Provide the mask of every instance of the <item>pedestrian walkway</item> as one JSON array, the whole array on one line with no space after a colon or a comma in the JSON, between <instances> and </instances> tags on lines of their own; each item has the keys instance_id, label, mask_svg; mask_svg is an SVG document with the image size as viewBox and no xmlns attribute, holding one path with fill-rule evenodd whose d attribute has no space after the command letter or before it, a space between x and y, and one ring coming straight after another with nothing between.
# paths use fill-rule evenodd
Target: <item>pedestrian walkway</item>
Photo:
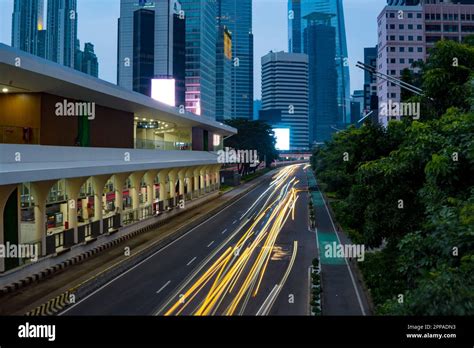
<instances>
[{"instance_id":1,"label":"pedestrian walkway","mask_svg":"<svg viewBox=\"0 0 474 348\"><path fill-rule=\"evenodd\" d=\"M316 179L312 170L307 170L308 180L309 187L315 211L317 235L317 240L321 269L322 299L322 311L323 315L365 315L369 314L369 308L367 299L357 275L350 262L343 257L338 257L333 252L335 247L341 244L341 240L348 240L342 232L338 232L327 204L322 193L317 185Z\"/></svg>"}]
</instances>

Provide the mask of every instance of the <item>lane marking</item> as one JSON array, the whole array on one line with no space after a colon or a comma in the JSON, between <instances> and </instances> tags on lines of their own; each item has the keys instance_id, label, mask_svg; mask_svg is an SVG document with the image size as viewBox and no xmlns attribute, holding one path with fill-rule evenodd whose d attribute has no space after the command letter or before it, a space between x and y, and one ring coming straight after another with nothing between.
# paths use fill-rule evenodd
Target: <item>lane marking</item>
<instances>
[{"instance_id":1,"label":"lane marking","mask_svg":"<svg viewBox=\"0 0 474 348\"><path fill-rule=\"evenodd\" d=\"M156 293L157 294L158 294L168 286L171 282L171 280L170 280L160 288Z\"/></svg>"},{"instance_id":2,"label":"lane marking","mask_svg":"<svg viewBox=\"0 0 474 348\"><path fill-rule=\"evenodd\" d=\"M194 258L190 260L187 264L187 266L191 265L197 258L198 257L194 257Z\"/></svg>"},{"instance_id":3,"label":"lane marking","mask_svg":"<svg viewBox=\"0 0 474 348\"><path fill-rule=\"evenodd\" d=\"M189 235L193 231L219 215L256 190L260 187L260 183L258 185L229 205L204 221L191 229L170 243L161 248L155 252L138 263L134 266L118 276L112 279L108 282L93 292L58 314L60 316L69 311L97 293L101 291L117 280L124 276L133 270L149 260L183 238ZM91 278L94 279L98 276Z\"/></svg>"},{"instance_id":4,"label":"lane marking","mask_svg":"<svg viewBox=\"0 0 474 348\"><path fill-rule=\"evenodd\" d=\"M224 229L221 233L221 234L225 234L227 231L227 229Z\"/></svg>"},{"instance_id":5,"label":"lane marking","mask_svg":"<svg viewBox=\"0 0 474 348\"><path fill-rule=\"evenodd\" d=\"M214 241L211 242L211 243L207 245L207 249L208 248L214 244Z\"/></svg>"},{"instance_id":6,"label":"lane marking","mask_svg":"<svg viewBox=\"0 0 474 348\"><path fill-rule=\"evenodd\" d=\"M236 220L234 220L233 223L234 224L238 221Z\"/></svg>"}]
</instances>

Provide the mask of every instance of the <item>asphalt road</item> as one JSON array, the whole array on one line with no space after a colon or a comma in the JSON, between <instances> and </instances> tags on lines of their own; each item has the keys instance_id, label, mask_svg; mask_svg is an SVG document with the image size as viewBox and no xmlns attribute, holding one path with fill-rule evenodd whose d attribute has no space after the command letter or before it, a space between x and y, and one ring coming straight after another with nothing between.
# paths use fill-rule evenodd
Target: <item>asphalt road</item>
<instances>
[{"instance_id":1,"label":"asphalt road","mask_svg":"<svg viewBox=\"0 0 474 348\"><path fill-rule=\"evenodd\" d=\"M306 188L306 180L302 165L280 169L280 178L268 180L214 216L132 268L66 310L61 315L190 315L194 314L213 315L309 315L309 289L308 268L317 252L315 234L308 231L307 202L307 192L298 190Z\"/></svg>"}]
</instances>

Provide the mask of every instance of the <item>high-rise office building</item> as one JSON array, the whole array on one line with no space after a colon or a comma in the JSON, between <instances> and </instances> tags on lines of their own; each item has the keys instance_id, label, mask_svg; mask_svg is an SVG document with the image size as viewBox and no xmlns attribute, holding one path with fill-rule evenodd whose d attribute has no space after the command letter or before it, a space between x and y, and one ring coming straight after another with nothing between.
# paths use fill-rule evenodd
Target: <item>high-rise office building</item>
<instances>
[{"instance_id":1,"label":"high-rise office building","mask_svg":"<svg viewBox=\"0 0 474 348\"><path fill-rule=\"evenodd\" d=\"M474 32L474 27L471 23L474 19L474 0L438 0L410 1L389 1L378 17L378 26L379 38L377 68L379 72L396 78L400 78L404 69L418 70L412 66L414 62L426 60L429 55L429 51L437 41L444 39L460 42L467 36ZM401 88L380 78L377 81L377 92L379 105L385 105L390 102L401 102ZM386 126L391 117L379 116L379 122Z\"/></svg>"},{"instance_id":2,"label":"high-rise office building","mask_svg":"<svg viewBox=\"0 0 474 348\"><path fill-rule=\"evenodd\" d=\"M364 90L354 90L351 99L351 124L357 124L359 120L363 117L364 109Z\"/></svg>"},{"instance_id":3,"label":"high-rise office building","mask_svg":"<svg viewBox=\"0 0 474 348\"><path fill-rule=\"evenodd\" d=\"M216 0L181 0L183 10L186 15L186 110L196 114L215 119L216 115L216 61L217 39L217 31L216 18L218 14L218 5Z\"/></svg>"},{"instance_id":4,"label":"high-rise office building","mask_svg":"<svg viewBox=\"0 0 474 348\"><path fill-rule=\"evenodd\" d=\"M76 64L75 69L92 76L98 77L98 60L96 55L94 51L94 45L91 43L85 43L84 47L84 51L80 50L79 40L77 40L78 47L76 49Z\"/></svg>"},{"instance_id":5,"label":"high-rise office building","mask_svg":"<svg viewBox=\"0 0 474 348\"><path fill-rule=\"evenodd\" d=\"M14 8L12 16L12 47L14 47L35 55L41 55L40 52L44 51L44 0L14 0Z\"/></svg>"},{"instance_id":6,"label":"high-rise office building","mask_svg":"<svg viewBox=\"0 0 474 348\"><path fill-rule=\"evenodd\" d=\"M220 23L228 28L232 36L233 52L232 83L232 118L243 118L252 119L253 115L253 96L254 92L253 69L254 65L253 50L252 17L252 0L218 0L219 12L218 16Z\"/></svg>"},{"instance_id":7,"label":"high-rise office building","mask_svg":"<svg viewBox=\"0 0 474 348\"><path fill-rule=\"evenodd\" d=\"M338 124L350 124L350 79L346 38L345 24L343 4L342 0L288 0L289 16L288 28L289 42L289 51L296 53L307 53L309 48L305 46L304 39L304 32L308 24L305 17L314 12L330 15L330 26L334 27L335 31L336 51L337 91Z\"/></svg>"},{"instance_id":8,"label":"high-rise office building","mask_svg":"<svg viewBox=\"0 0 474 348\"><path fill-rule=\"evenodd\" d=\"M174 100L169 102L177 106L184 105L185 53L185 15L182 10L180 2L176 0L159 0L155 1L139 0L121 0L120 7L120 17L118 23L118 41L117 82L121 86L152 97L152 84L160 90L155 91L159 95L169 94L168 88L174 88Z\"/></svg>"},{"instance_id":9,"label":"high-rise office building","mask_svg":"<svg viewBox=\"0 0 474 348\"><path fill-rule=\"evenodd\" d=\"M262 106L261 113L270 112L281 114L281 119L278 124L272 124L277 128L289 128L290 132L290 150L305 150L309 148L309 135L308 118L309 110L308 55L299 53L271 52L261 58L262 68Z\"/></svg>"},{"instance_id":10,"label":"high-rise office building","mask_svg":"<svg viewBox=\"0 0 474 348\"><path fill-rule=\"evenodd\" d=\"M382 73L400 79L403 69L411 68L413 63L417 61L423 61L425 57L424 32L424 25L422 7L418 6L399 5L393 6L387 5L378 17L378 47L377 70ZM378 77L377 82L377 91L379 108L392 102L399 102L401 99L401 89L396 85ZM386 126L391 116L379 115L379 123Z\"/></svg>"},{"instance_id":11,"label":"high-rise office building","mask_svg":"<svg viewBox=\"0 0 474 348\"><path fill-rule=\"evenodd\" d=\"M231 119L232 93L232 37L225 25L219 24L218 29L217 49L216 56L216 120L223 121L227 119Z\"/></svg>"},{"instance_id":12,"label":"high-rise office building","mask_svg":"<svg viewBox=\"0 0 474 348\"><path fill-rule=\"evenodd\" d=\"M425 34L426 54L429 55L429 50L434 46L436 42L443 39L461 42L468 36L474 34L474 0L456 0L440 2L432 0L431 2L426 1L423 6L423 16L425 27Z\"/></svg>"},{"instance_id":13,"label":"high-rise office building","mask_svg":"<svg viewBox=\"0 0 474 348\"><path fill-rule=\"evenodd\" d=\"M364 76L364 100L362 104L365 112L366 113L372 110L374 104L373 101L377 94L377 80L375 76L367 71L365 71ZM371 47L364 48L364 64L377 68L377 57L378 53L377 46Z\"/></svg>"},{"instance_id":14,"label":"high-rise office building","mask_svg":"<svg viewBox=\"0 0 474 348\"><path fill-rule=\"evenodd\" d=\"M78 17L76 0L47 0L47 21L44 20L45 0L15 0L14 5L14 10L12 16L12 46L63 65L82 71L97 77L98 75L98 67L97 58L94 53L92 44L86 44L85 51L81 51L77 37L77 23ZM84 59L87 61L86 66L82 66Z\"/></svg>"},{"instance_id":15,"label":"high-rise office building","mask_svg":"<svg viewBox=\"0 0 474 348\"><path fill-rule=\"evenodd\" d=\"M336 57L336 28L331 23L332 15L319 12L315 12L305 16L307 23L305 27L303 41L308 55L309 63L309 89L310 93L309 104L309 114L310 142L313 144L321 144L330 139L333 133L351 122L342 121L338 112L338 65Z\"/></svg>"},{"instance_id":16,"label":"high-rise office building","mask_svg":"<svg viewBox=\"0 0 474 348\"><path fill-rule=\"evenodd\" d=\"M46 45L46 58L63 65L74 68L75 64L75 56L77 33L77 22L78 18L77 9L77 4L76 0L48 0L47 9L47 22Z\"/></svg>"}]
</instances>

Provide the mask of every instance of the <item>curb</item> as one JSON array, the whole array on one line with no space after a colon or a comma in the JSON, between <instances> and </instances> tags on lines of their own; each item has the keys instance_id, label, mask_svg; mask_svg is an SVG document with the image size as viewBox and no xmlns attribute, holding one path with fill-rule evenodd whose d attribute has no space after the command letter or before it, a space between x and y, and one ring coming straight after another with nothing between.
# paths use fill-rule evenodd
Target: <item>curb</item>
<instances>
[{"instance_id":1,"label":"curb","mask_svg":"<svg viewBox=\"0 0 474 348\"><path fill-rule=\"evenodd\" d=\"M190 229L200 224L231 204L236 200L240 198L254 189L265 181L264 179L253 184L230 200L194 220L191 225L183 226L170 236L156 243L149 246L137 254L118 262L107 269L74 288L72 288L28 312L25 315L31 316L54 315L64 310L70 304L68 299L71 295L75 296L75 300L85 297L123 272L128 269L139 263L173 241L179 238L183 235ZM102 249L94 252L94 254L106 249L113 245L116 245L141 233L157 227L167 220L163 220L156 224L152 224L139 230L130 233L118 239L106 244L102 245ZM87 252L89 253L96 249L101 249L99 247ZM81 260L80 262L84 261L87 257ZM82 256L81 254L75 258ZM71 260L66 260L65 263ZM172 216L175 217L180 214Z\"/></svg>"}]
</instances>

